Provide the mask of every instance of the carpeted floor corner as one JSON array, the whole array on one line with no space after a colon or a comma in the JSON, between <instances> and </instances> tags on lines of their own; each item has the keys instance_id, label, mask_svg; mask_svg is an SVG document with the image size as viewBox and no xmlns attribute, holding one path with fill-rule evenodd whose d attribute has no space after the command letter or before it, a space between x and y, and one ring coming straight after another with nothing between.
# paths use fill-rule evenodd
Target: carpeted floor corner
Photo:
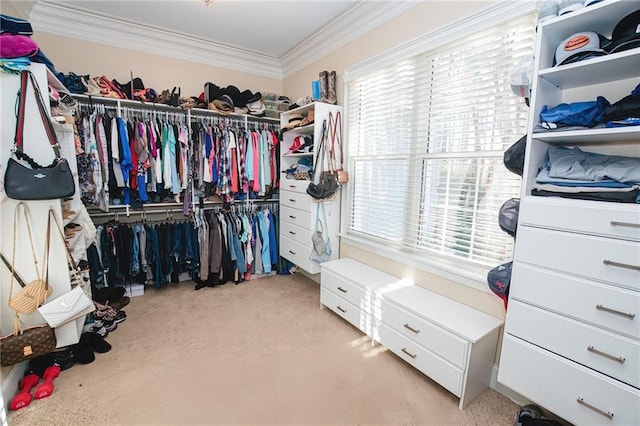
<instances>
[{"instance_id":1,"label":"carpeted floor corner","mask_svg":"<svg viewBox=\"0 0 640 426\"><path fill-rule=\"evenodd\" d=\"M375 345L358 330L327 309L320 309L318 284L300 274L288 276L277 276L194 291L192 283L184 282L158 290L147 288L144 296L134 297L126 308L127 320L105 338L113 347L110 352L96 355L94 363L76 366L62 372L54 382L55 390L49 398L33 401L28 407L8 414L10 426L27 425L326 425L361 424L400 425L512 425L517 405L493 390L486 391L463 410L458 410L458 399L380 345Z\"/></svg>"}]
</instances>

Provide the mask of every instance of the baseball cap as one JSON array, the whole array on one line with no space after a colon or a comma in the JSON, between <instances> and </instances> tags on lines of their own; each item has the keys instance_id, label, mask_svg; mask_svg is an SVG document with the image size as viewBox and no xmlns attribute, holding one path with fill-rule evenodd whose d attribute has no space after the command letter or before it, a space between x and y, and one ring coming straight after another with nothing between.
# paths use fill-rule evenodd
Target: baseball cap
<instances>
[{"instance_id":1,"label":"baseball cap","mask_svg":"<svg viewBox=\"0 0 640 426\"><path fill-rule=\"evenodd\" d=\"M517 229L517 225L520 201L520 198L511 198L504 203L501 207L499 211L499 225L501 229L511 236L515 237Z\"/></svg>"},{"instance_id":2,"label":"baseball cap","mask_svg":"<svg viewBox=\"0 0 640 426\"><path fill-rule=\"evenodd\" d=\"M574 34L560 43L556 48L555 59L555 66L581 61L592 57L605 55L607 54L602 47L603 44L608 44L608 39L601 35L592 31L586 31Z\"/></svg>"},{"instance_id":3,"label":"baseball cap","mask_svg":"<svg viewBox=\"0 0 640 426\"><path fill-rule=\"evenodd\" d=\"M495 294L502 299L506 310L508 301L509 287L513 262L508 262L492 269L488 272L487 279L490 290Z\"/></svg>"},{"instance_id":4,"label":"baseball cap","mask_svg":"<svg viewBox=\"0 0 640 426\"><path fill-rule=\"evenodd\" d=\"M611 38L611 42L607 47L607 51L610 53L618 52L640 47L640 9L626 16L618 22L614 28Z\"/></svg>"}]
</instances>

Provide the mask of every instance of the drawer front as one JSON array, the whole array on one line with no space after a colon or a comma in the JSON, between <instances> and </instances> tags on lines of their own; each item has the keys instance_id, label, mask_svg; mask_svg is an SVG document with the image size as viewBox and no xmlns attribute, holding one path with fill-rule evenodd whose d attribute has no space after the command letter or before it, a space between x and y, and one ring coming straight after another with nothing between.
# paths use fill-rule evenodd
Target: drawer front
<instances>
[{"instance_id":1,"label":"drawer front","mask_svg":"<svg viewBox=\"0 0 640 426\"><path fill-rule=\"evenodd\" d=\"M564 315L569 316L635 339L640 340L640 293L567 275L520 263L514 261L509 297L513 300L520 300Z\"/></svg>"},{"instance_id":2,"label":"drawer front","mask_svg":"<svg viewBox=\"0 0 640 426\"><path fill-rule=\"evenodd\" d=\"M640 206L631 204L609 203L580 201L579 214L576 214L576 200L571 200L528 196L523 199L519 212L519 223L523 225L529 225L610 237L622 238L640 241Z\"/></svg>"},{"instance_id":3,"label":"drawer front","mask_svg":"<svg viewBox=\"0 0 640 426\"><path fill-rule=\"evenodd\" d=\"M281 236L280 243L280 255L306 271L314 274L320 272L319 264L310 260L309 256L311 248L286 237Z\"/></svg>"},{"instance_id":4,"label":"drawer front","mask_svg":"<svg viewBox=\"0 0 640 426\"><path fill-rule=\"evenodd\" d=\"M526 304L514 300L509 303L505 332L542 347L576 362L636 387L640 387L640 342L626 338Z\"/></svg>"},{"instance_id":5,"label":"drawer front","mask_svg":"<svg viewBox=\"0 0 640 426\"><path fill-rule=\"evenodd\" d=\"M373 292L369 292L368 297L365 293L365 290L356 284L342 278L337 275L323 269L321 273L321 285L348 301L360 309L367 312L372 312Z\"/></svg>"},{"instance_id":6,"label":"drawer front","mask_svg":"<svg viewBox=\"0 0 640 426\"><path fill-rule=\"evenodd\" d=\"M306 190L309 185L310 181L306 180L280 179L280 187L281 191L284 190L289 191L306 194Z\"/></svg>"},{"instance_id":7,"label":"drawer front","mask_svg":"<svg viewBox=\"0 0 640 426\"><path fill-rule=\"evenodd\" d=\"M376 327L376 334L379 342L408 363L441 385L456 396L460 397L463 374L462 370L449 363L411 340L401 335L382 323L378 323Z\"/></svg>"},{"instance_id":8,"label":"drawer front","mask_svg":"<svg viewBox=\"0 0 640 426\"><path fill-rule=\"evenodd\" d=\"M516 243L515 260L580 276L614 284L640 291L640 271L630 267L640 267L640 243L585 235L539 229L524 226L519 228Z\"/></svg>"},{"instance_id":9,"label":"drawer front","mask_svg":"<svg viewBox=\"0 0 640 426\"><path fill-rule=\"evenodd\" d=\"M311 244L311 231L307 229L301 227L285 221L280 221L280 231L281 235L291 239L305 245Z\"/></svg>"},{"instance_id":10,"label":"drawer front","mask_svg":"<svg viewBox=\"0 0 640 426\"><path fill-rule=\"evenodd\" d=\"M417 316L409 312L386 300L382 300L380 313L376 313L376 319L379 319L405 337L415 341L423 346L459 368L464 369L466 364L468 342Z\"/></svg>"},{"instance_id":11,"label":"drawer front","mask_svg":"<svg viewBox=\"0 0 640 426\"><path fill-rule=\"evenodd\" d=\"M286 206L305 211L310 211L311 205L311 197L307 194L298 192L281 190L280 193L280 206Z\"/></svg>"},{"instance_id":12,"label":"drawer front","mask_svg":"<svg viewBox=\"0 0 640 426\"><path fill-rule=\"evenodd\" d=\"M307 211L303 211L289 207L285 206L280 206L280 217L281 221L289 222L304 229L311 229L310 226L310 213Z\"/></svg>"},{"instance_id":13,"label":"drawer front","mask_svg":"<svg viewBox=\"0 0 640 426\"><path fill-rule=\"evenodd\" d=\"M371 335L371 315L359 309L348 301L329 290L325 287L321 287L320 294L321 303L333 311L341 317L368 335Z\"/></svg>"},{"instance_id":14,"label":"drawer front","mask_svg":"<svg viewBox=\"0 0 640 426\"><path fill-rule=\"evenodd\" d=\"M594 371L584 367L509 335L505 333L499 367L498 381L529 399L548 409L571 423L589 425L640 425L640 391ZM606 413L614 414L610 419Z\"/></svg>"}]
</instances>

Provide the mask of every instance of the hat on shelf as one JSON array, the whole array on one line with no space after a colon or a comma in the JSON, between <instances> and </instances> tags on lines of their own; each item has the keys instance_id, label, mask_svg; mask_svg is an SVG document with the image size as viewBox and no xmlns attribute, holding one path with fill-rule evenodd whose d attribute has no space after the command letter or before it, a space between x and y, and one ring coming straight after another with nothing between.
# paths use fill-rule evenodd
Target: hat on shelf
<instances>
[{"instance_id":1,"label":"hat on shelf","mask_svg":"<svg viewBox=\"0 0 640 426\"><path fill-rule=\"evenodd\" d=\"M298 127L303 120L305 118L303 114L297 113L293 113L291 114L290 114L288 123L283 128L283 130L287 130L291 129L295 127Z\"/></svg>"},{"instance_id":2,"label":"hat on shelf","mask_svg":"<svg viewBox=\"0 0 640 426\"><path fill-rule=\"evenodd\" d=\"M555 59L555 66L558 66L580 61L593 57L606 55L607 54L601 45L607 45L608 41L605 37L595 32L590 31L586 31L575 34L561 42L556 48Z\"/></svg>"},{"instance_id":3,"label":"hat on shelf","mask_svg":"<svg viewBox=\"0 0 640 426\"><path fill-rule=\"evenodd\" d=\"M302 121L300 124L301 127L310 124L314 123L314 110L310 110L307 114L307 115Z\"/></svg>"},{"instance_id":4,"label":"hat on shelf","mask_svg":"<svg viewBox=\"0 0 640 426\"><path fill-rule=\"evenodd\" d=\"M214 99L209 105L209 109L214 109L223 114L228 114L234 111L234 105L232 99L227 95L221 95L219 99Z\"/></svg>"},{"instance_id":5,"label":"hat on shelf","mask_svg":"<svg viewBox=\"0 0 640 426\"><path fill-rule=\"evenodd\" d=\"M640 10L636 10L619 21L616 25L612 33L611 42L607 47L607 52L612 53L619 52L635 48L640 47Z\"/></svg>"}]
</instances>

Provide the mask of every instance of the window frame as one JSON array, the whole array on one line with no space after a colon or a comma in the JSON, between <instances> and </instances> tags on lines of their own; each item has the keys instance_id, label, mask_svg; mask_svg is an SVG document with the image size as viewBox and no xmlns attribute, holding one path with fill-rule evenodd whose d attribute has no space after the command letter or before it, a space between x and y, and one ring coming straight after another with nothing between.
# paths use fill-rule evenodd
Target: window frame
<instances>
[{"instance_id":1,"label":"window frame","mask_svg":"<svg viewBox=\"0 0 640 426\"><path fill-rule=\"evenodd\" d=\"M344 123L349 123L349 83L352 81L409 58L436 50L443 46L469 35L525 16L535 11L535 1L518 2L501 2L468 16L455 21L439 29L409 41L395 48L345 70L344 83ZM388 240L371 236L365 237L348 232L349 214L342 214L340 240L354 247L375 253L396 262L418 269L485 292L490 292L486 284L486 267L468 267L472 262L462 261L465 268L461 268L461 261L452 257L431 252L428 259L422 255L406 249L400 244L392 244ZM420 204L421 192L415 189L407 203L413 206L410 214L411 220L418 220L415 210ZM350 211L350 206L353 199L353 185L347 184L342 196L342 203L345 212ZM432 156L428 154L421 153L419 159L415 157L411 160L416 164ZM345 125L345 141L349 141L349 126ZM416 181L408 184L408 189L424 183ZM475 155L489 155L490 152L480 152ZM352 164L346 154L345 163ZM532 52L535 46L531 46Z\"/></svg>"}]
</instances>

